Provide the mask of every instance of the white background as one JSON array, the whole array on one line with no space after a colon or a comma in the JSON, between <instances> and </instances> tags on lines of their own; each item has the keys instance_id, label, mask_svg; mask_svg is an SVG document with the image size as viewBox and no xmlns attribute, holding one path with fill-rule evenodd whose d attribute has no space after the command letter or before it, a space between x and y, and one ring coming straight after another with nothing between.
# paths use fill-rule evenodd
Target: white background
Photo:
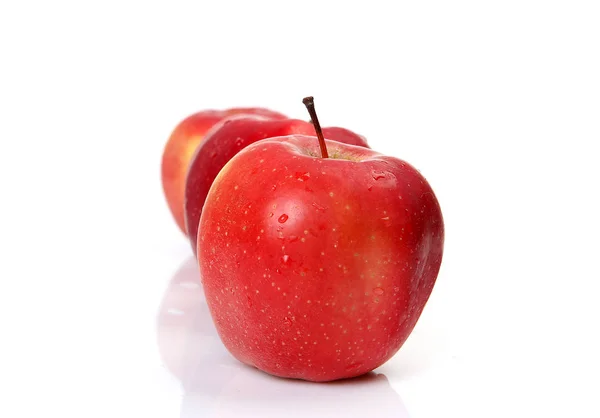
<instances>
[{"instance_id":1,"label":"white background","mask_svg":"<svg viewBox=\"0 0 600 418\"><path fill-rule=\"evenodd\" d=\"M597 146L600 136L600 13L597 1L300 1L89 2L3 0L0 7L0 417L197 417L252 416L489 417L598 417L599 365L599 168ZM222 348L211 327L200 290L189 284L198 278L187 242L174 225L162 195L159 168L162 148L173 127L186 115L207 108L266 106L306 120L301 98L314 94L322 124L344 126L367 136L373 149L407 160L422 171L438 195L446 222L446 252L437 285L419 323L400 353L376 372L384 376L340 385L306 385L272 378L240 367ZM159 356L166 351L185 364L187 385L166 371ZM178 321L176 337L157 332L157 314L165 321ZM163 302L189 302L190 311L180 316ZM173 278L188 285L168 285Z\"/></svg>"}]
</instances>

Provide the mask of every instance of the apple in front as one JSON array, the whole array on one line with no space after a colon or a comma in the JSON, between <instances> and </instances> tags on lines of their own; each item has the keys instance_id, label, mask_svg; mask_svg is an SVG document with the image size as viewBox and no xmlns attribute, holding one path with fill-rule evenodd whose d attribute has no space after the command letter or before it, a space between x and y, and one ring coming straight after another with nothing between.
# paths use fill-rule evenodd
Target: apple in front
<instances>
[{"instance_id":1,"label":"apple in front","mask_svg":"<svg viewBox=\"0 0 600 418\"><path fill-rule=\"evenodd\" d=\"M269 119L259 116L242 115L229 117L218 123L205 138L198 147L189 165L185 188L184 204L185 226L194 255L197 255L197 237L198 225L205 200L213 181L219 172L231 158L248 145L266 138L296 134L314 135L315 131L313 124L302 120L294 119L285 119L281 120ZM338 127L324 127L323 133L327 139L365 147L369 146L364 137L344 128Z\"/></svg>"},{"instance_id":2,"label":"apple in front","mask_svg":"<svg viewBox=\"0 0 600 418\"><path fill-rule=\"evenodd\" d=\"M286 115L264 108L232 108L224 110L206 110L195 113L182 120L175 128L171 134L164 148L161 163L161 177L163 189L168 206L180 230L185 234L184 203L185 180L190 161L197 147L213 126L224 118L234 115L258 115L264 118L275 119L286 119Z\"/></svg>"},{"instance_id":3,"label":"apple in front","mask_svg":"<svg viewBox=\"0 0 600 418\"><path fill-rule=\"evenodd\" d=\"M325 159L316 137L293 135L263 140L248 146L229 161L216 178L209 192L201 215L198 237L198 259L207 303L220 337L230 353L242 362L276 376L322 382L362 375L383 364L399 350L413 329L432 291L442 260L444 241L444 224L437 198L425 178L411 165L396 158L379 154L373 150L332 141L321 141L330 155Z\"/></svg>"}]
</instances>

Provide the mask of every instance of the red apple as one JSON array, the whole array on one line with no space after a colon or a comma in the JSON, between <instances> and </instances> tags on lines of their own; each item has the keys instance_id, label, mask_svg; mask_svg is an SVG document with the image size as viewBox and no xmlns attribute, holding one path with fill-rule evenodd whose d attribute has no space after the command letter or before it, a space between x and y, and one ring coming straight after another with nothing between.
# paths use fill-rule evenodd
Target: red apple
<instances>
[{"instance_id":1,"label":"red apple","mask_svg":"<svg viewBox=\"0 0 600 418\"><path fill-rule=\"evenodd\" d=\"M186 182L184 204L186 229L194 254L197 255L197 235L198 225L205 200L214 179L222 168L234 155L247 146L258 141L266 138L296 134L314 135L315 127L309 122L294 119L276 120L247 116L235 116L223 120L214 127L197 149L190 163ZM349 130L338 127L327 127L322 130L326 138L358 146L369 147L365 138Z\"/></svg>"},{"instance_id":2,"label":"red apple","mask_svg":"<svg viewBox=\"0 0 600 418\"><path fill-rule=\"evenodd\" d=\"M171 134L163 152L161 168L163 190L170 210L175 220L182 232L186 233L185 228L183 203L184 199L185 179L189 163L195 150L204 137L214 124L227 117L233 115L241 114L258 115L274 119L285 119L285 115L263 108L234 108L225 110L206 110L190 115L179 123Z\"/></svg>"},{"instance_id":3,"label":"red apple","mask_svg":"<svg viewBox=\"0 0 600 418\"><path fill-rule=\"evenodd\" d=\"M273 375L315 381L327 381L362 375L383 364L399 350L413 329L431 293L441 264L444 240L444 224L437 198L425 178L413 167L404 161L360 147L298 135L263 140L247 147L231 159L220 172L209 191L201 216L198 238L198 257L203 286L209 310L225 347L240 361Z\"/></svg>"}]
</instances>

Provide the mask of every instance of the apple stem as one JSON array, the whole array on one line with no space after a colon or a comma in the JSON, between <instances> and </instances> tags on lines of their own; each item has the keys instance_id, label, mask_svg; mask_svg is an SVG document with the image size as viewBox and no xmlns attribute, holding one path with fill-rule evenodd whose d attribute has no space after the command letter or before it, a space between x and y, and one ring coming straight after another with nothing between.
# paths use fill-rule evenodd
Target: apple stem
<instances>
[{"instance_id":1,"label":"apple stem","mask_svg":"<svg viewBox=\"0 0 600 418\"><path fill-rule=\"evenodd\" d=\"M322 158L329 158L325 141L319 121L316 112L314 104L314 99L311 95L303 99L303 102L307 109L309 113L317 135L319 142L321 153Z\"/></svg>"}]
</instances>

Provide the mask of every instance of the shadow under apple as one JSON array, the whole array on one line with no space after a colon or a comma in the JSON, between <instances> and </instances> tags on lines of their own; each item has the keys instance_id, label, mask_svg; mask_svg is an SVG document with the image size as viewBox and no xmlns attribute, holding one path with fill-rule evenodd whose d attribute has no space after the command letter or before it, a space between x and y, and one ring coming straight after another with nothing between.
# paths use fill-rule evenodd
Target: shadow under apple
<instances>
[{"instance_id":1,"label":"shadow under apple","mask_svg":"<svg viewBox=\"0 0 600 418\"><path fill-rule=\"evenodd\" d=\"M181 383L184 391L181 410L181 418L201 417L283 417L328 416L361 417L368 416L409 418L408 414L399 395L390 385L385 375L372 372L357 378L325 383L316 383L275 377L243 364L231 356L222 344L212 322L201 285L196 260L191 256L171 279L163 297L157 319L157 343L164 364Z\"/></svg>"}]
</instances>

